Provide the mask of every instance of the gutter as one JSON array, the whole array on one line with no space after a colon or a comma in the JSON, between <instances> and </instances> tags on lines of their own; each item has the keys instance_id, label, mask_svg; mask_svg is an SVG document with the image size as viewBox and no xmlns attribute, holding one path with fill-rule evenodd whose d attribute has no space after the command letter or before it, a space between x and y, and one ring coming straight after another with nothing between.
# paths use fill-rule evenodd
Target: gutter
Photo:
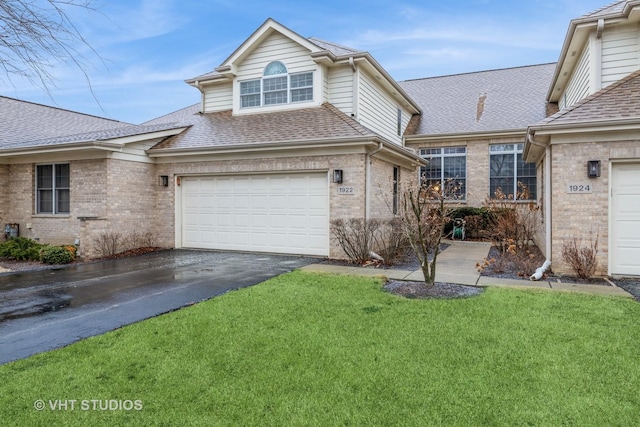
<instances>
[{"instance_id":1,"label":"gutter","mask_svg":"<svg viewBox=\"0 0 640 427\"><path fill-rule=\"evenodd\" d=\"M551 149L550 144L541 141L537 141L534 136L534 132L527 132L527 140L530 144L545 148L544 167L544 199L545 221L545 252L547 260L550 266L551 261L552 249L551 245L552 239L552 211L551 188Z\"/></svg>"},{"instance_id":2,"label":"gutter","mask_svg":"<svg viewBox=\"0 0 640 427\"><path fill-rule=\"evenodd\" d=\"M433 142L438 141L460 140L469 139L507 138L510 137L521 137L525 135L527 131L526 127L525 129L510 129L502 131L482 131L463 133L426 134L420 135L413 135L405 136L405 143Z\"/></svg>"}]
</instances>

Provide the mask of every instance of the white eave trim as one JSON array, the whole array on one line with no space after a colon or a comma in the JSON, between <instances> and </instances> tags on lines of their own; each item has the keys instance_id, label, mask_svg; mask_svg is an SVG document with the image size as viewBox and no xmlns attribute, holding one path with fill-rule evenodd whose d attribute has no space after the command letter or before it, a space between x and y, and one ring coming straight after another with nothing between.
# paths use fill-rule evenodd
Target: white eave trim
<instances>
[{"instance_id":1,"label":"white eave trim","mask_svg":"<svg viewBox=\"0 0 640 427\"><path fill-rule=\"evenodd\" d=\"M525 138L527 131L526 127L521 129L514 129L499 131L483 131L460 133L438 134L416 135L405 136L405 143L415 144L413 143L448 141L460 141L476 139L512 138Z\"/></svg>"},{"instance_id":2,"label":"white eave trim","mask_svg":"<svg viewBox=\"0 0 640 427\"><path fill-rule=\"evenodd\" d=\"M82 150L92 150L121 151L127 144L155 139L161 139L178 134L185 130L189 126L172 129L146 133L130 136L107 139L86 140L62 143L14 148L0 149L0 157L8 156L25 155L52 153Z\"/></svg>"},{"instance_id":3,"label":"white eave trim","mask_svg":"<svg viewBox=\"0 0 640 427\"><path fill-rule=\"evenodd\" d=\"M370 146L377 148L381 142L385 151L394 153L398 156L419 164L425 163L423 159L411 150L377 137L364 136L362 137L352 137L341 139L332 138L312 140L301 140L260 143L243 144L223 146L181 148L167 149L150 149L146 151L149 157L156 158L195 156L218 154L277 151L308 149L319 149L326 150L338 148L361 146Z\"/></svg>"},{"instance_id":4,"label":"white eave trim","mask_svg":"<svg viewBox=\"0 0 640 427\"><path fill-rule=\"evenodd\" d=\"M593 120L570 123L561 123L555 124L553 123L537 125L533 125L529 127L530 131L534 131L536 135L542 136L544 135L578 133L604 132L621 131L636 130L640 129L640 117L632 118L610 119Z\"/></svg>"}]
</instances>

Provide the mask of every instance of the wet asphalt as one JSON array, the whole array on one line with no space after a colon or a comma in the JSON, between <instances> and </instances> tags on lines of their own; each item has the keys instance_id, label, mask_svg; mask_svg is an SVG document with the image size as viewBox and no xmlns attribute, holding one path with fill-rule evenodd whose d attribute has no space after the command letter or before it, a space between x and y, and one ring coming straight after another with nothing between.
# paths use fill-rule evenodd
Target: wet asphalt
<instances>
[{"instance_id":1,"label":"wet asphalt","mask_svg":"<svg viewBox=\"0 0 640 427\"><path fill-rule=\"evenodd\" d=\"M223 294L229 291L253 285L281 274L317 261L317 259L304 257L188 250L167 250L128 258L90 263L58 269L0 274L0 364L65 346L82 339L107 332L117 328Z\"/></svg>"}]
</instances>

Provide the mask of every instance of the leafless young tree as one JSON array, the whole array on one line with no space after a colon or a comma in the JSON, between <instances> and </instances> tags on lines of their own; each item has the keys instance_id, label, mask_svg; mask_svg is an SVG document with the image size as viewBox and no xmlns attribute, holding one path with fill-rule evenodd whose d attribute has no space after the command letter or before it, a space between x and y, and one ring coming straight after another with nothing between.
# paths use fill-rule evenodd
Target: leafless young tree
<instances>
[{"instance_id":1,"label":"leafless young tree","mask_svg":"<svg viewBox=\"0 0 640 427\"><path fill-rule=\"evenodd\" d=\"M25 78L40 86L49 93L55 82L51 71L56 63L72 63L82 72L91 87L86 70L85 57L80 53L81 49L87 48L99 58L97 54L80 32L69 16L69 12L73 8L95 11L90 0L0 0L0 70L4 75L0 79L11 81L12 77Z\"/></svg>"},{"instance_id":2,"label":"leafless young tree","mask_svg":"<svg viewBox=\"0 0 640 427\"><path fill-rule=\"evenodd\" d=\"M429 186L425 185L409 189L404 194L403 204L398 216L404 232L420 263L426 285L433 286L435 282L437 259L440 252L441 241L445 233L445 226L451 219L452 205L446 202L455 200L457 191L453 180L445 183L444 189L438 184Z\"/></svg>"}]
</instances>

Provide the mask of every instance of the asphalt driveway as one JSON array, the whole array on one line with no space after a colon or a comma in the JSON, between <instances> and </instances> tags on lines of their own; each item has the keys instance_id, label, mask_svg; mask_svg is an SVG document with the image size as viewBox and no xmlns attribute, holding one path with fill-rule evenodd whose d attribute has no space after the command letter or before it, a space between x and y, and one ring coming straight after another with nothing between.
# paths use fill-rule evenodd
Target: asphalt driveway
<instances>
[{"instance_id":1,"label":"asphalt driveway","mask_svg":"<svg viewBox=\"0 0 640 427\"><path fill-rule=\"evenodd\" d=\"M317 261L317 259L303 257L186 250L168 250L127 258L79 265L60 269L4 274L0 275L0 364L27 357L34 354L65 346L81 339L99 334L237 289L253 285L278 275Z\"/></svg>"}]
</instances>

